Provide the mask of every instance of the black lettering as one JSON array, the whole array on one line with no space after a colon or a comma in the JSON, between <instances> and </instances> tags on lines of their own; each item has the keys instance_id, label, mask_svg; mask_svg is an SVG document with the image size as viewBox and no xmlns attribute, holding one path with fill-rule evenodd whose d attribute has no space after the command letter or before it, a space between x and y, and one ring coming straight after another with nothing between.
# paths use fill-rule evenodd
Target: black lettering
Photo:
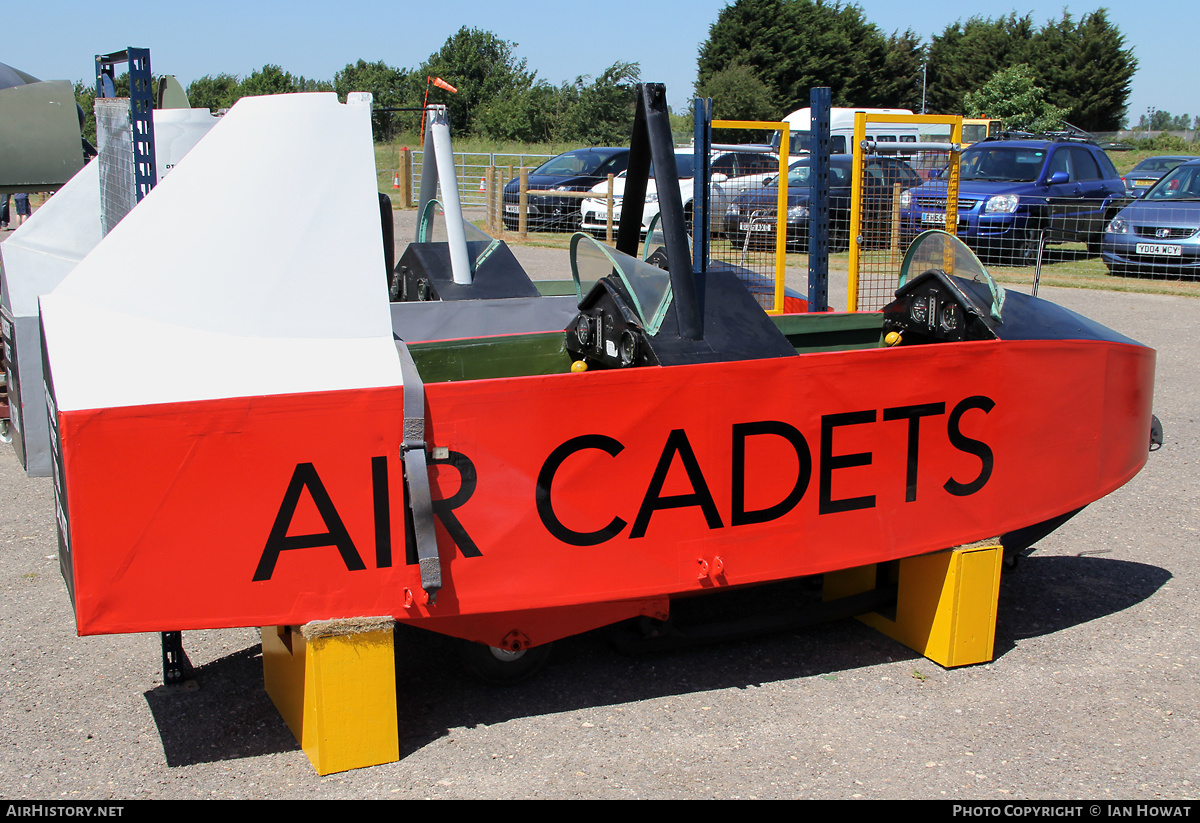
<instances>
[{"instance_id":1,"label":"black lettering","mask_svg":"<svg viewBox=\"0 0 1200 823\"><path fill-rule=\"evenodd\" d=\"M348 570L357 571L366 569L334 505L312 463L297 464L290 481L253 578L254 582L270 580L281 551L330 546L336 546ZM302 493L306 487L327 529L327 532L290 536L286 535Z\"/></svg>"},{"instance_id":2,"label":"black lettering","mask_svg":"<svg viewBox=\"0 0 1200 823\"><path fill-rule=\"evenodd\" d=\"M932 403L926 404L889 408L883 410L883 421L908 419L906 483L906 502L916 501L919 446L919 422L921 417L926 416L940 415L945 413L945 403Z\"/></svg>"},{"instance_id":3,"label":"black lettering","mask_svg":"<svg viewBox=\"0 0 1200 823\"><path fill-rule=\"evenodd\" d=\"M374 456L372 460L372 494L373 498L376 554L376 568L391 567L391 524L387 456Z\"/></svg>"},{"instance_id":4,"label":"black lettering","mask_svg":"<svg viewBox=\"0 0 1200 823\"><path fill-rule=\"evenodd\" d=\"M722 524L714 501L685 432L681 429L675 429L669 435L632 528L630 538L644 537L653 512L661 509L700 506L710 529L721 528ZM661 491L676 454L678 454L687 474L693 490L690 494L662 496Z\"/></svg>"},{"instance_id":5,"label":"black lettering","mask_svg":"<svg viewBox=\"0 0 1200 823\"><path fill-rule=\"evenodd\" d=\"M791 511L801 500L810 481L812 468L811 453L806 440L801 432L789 424L779 421L768 420L734 425L732 438L731 526L767 522L779 518ZM746 438L759 435L774 435L784 438L792 447L798 460L797 478L792 489L783 500L776 504L760 510L745 511Z\"/></svg>"},{"instance_id":6,"label":"black lettering","mask_svg":"<svg viewBox=\"0 0 1200 823\"><path fill-rule=\"evenodd\" d=\"M454 495L445 499L432 498L431 502L434 514L440 521L464 557L479 557L483 555L453 511L469 501L477 487L477 472L473 463L466 455L450 450L447 457L442 459L430 459L429 465L450 465L458 471L460 476L460 486ZM414 544L411 563L417 563Z\"/></svg>"},{"instance_id":7,"label":"black lettering","mask_svg":"<svg viewBox=\"0 0 1200 823\"><path fill-rule=\"evenodd\" d=\"M821 432L821 442L819 508L819 514L835 513L874 507L875 503L874 495L836 500L832 499L832 472L836 469L870 465L872 461L872 452L867 452L839 455L832 455L833 430L839 426L856 425L875 422L877 413L873 410L822 415Z\"/></svg>"},{"instance_id":8,"label":"black lettering","mask_svg":"<svg viewBox=\"0 0 1200 823\"><path fill-rule=\"evenodd\" d=\"M558 518L552 506L551 489L555 474L569 456L584 449L598 449L614 457L624 450L623 444L611 437L597 434L589 434L570 439L553 450L544 463L538 475L535 493L536 506L540 519L549 533L561 542L576 546L590 546L597 545L613 538L625 528L626 522L615 516L607 526L592 532L577 532L564 525Z\"/></svg>"},{"instance_id":9,"label":"black lettering","mask_svg":"<svg viewBox=\"0 0 1200 823\"><path fill-rule=\"evenodd\" d=\"M985 396L972 396L961 401L952 411L948 420L948 434L950 442L956 449L974 455L981 460L981 468L977 478L967 483L962 483L951 478L946 481L944 488L950 493L957 496L967 496L978 492L989 480L994 467L994 454L987 444L964 435L959 428L961 418L966 411L973 409L981 409L986 415L995 407L994 401Z\"/></svg>"}]
</instances>

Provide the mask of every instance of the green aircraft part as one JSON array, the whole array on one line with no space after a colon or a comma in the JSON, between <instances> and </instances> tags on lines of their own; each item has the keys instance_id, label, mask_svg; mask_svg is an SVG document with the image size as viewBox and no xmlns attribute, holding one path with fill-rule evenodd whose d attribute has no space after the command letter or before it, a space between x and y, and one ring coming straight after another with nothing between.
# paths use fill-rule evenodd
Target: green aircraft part
<instances>
[{"instance_id":1,"label":"green aircraft part","mask_svg":"<svg viewBox=\"0 0 1200 823\"><path fill-rule=\"evenodd\" d=\"M0 194L7 193L57 190L84 166L77 105L72 84L67 81L35 81L0 89Z\"/></svg>"}]
</instances>

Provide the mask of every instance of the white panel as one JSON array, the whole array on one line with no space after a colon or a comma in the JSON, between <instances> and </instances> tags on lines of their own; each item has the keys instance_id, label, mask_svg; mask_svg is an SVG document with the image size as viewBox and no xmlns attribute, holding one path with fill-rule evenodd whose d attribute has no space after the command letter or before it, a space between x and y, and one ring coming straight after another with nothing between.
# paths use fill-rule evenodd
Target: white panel
<instances>
[{"instance_id":1,"label":"white panel","mask_svg":"<svg viewBox=\"0 0 1200 823\"><path fill-rule=\"evenodd\" d=\"M93 160L75 175L0 246L0 259L3 265L5 288L14 317L37 316L37 297L50 291L94 248L101 238L99 178L97 161Z\"/></svg>"},{"instance_id":2,"label":"white panel","mask_svg":"<svg viewBox=\"0 0 1200 823\"><path fill-rule=\"evenodd\" d=\"M220 119L214 116L206 109L163 109L153 111L154 126L156 174L159 182Z\"/></svg>"},{"instance_id":3,"label":"white panel","mask_svg":"<svg viewBox=\"0 0 1200 823\"><path fill-rule=\"evenodd\" d=\"M41 304L59 409L93 408L274 393L319 391L400 384L400 368L392 340L370 124L370 105L358 100L342 105L332 93L243 98Z\"/></svg>"}]
</instances>

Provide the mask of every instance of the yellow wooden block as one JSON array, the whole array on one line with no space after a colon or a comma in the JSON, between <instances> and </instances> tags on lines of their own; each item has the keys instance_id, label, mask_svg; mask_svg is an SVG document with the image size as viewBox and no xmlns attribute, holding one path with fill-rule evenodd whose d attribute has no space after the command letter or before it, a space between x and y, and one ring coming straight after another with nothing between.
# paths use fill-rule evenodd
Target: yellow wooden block
<instances>
[{"instance_id":1,"label":"yellow wooden block","mask_svg":"<svg viewBox=\"0 0 1200 823\"><path fill-rule=\"evenodd\" d=\"M825 602L870 591L876 587L876 564L871 564L866 566L857 567L826 573L823 580L823 598Z\"/></svg>"},{"instance_id":2,"label":"yellow wooden block","mask_svg":"<svg viewBox=\"0 0 1200 823\"><path fill-rule=\"evenodd\" d=\"M945 667L969 665L990 661L994 654L995 629L1003 548L996 545L954 549L900 560L895 620L876 613L860 615L860 620ZM846 596L874 589L876 572L874 565L828 573L825 578L825 600Z\"/></svg>"},{"instance_id":3,"label":"yellow wooden block","mask_svg":"<svg viewBox=\"0 0 1200 823\"><path fill-rule=\"evenodd\" d=\"M322 775L399 760L393 632L389 629L315 636L308 640L297 627L263 627L262 632L264 679L268 694L318 773Z\"/></svg>"}]
</instances>

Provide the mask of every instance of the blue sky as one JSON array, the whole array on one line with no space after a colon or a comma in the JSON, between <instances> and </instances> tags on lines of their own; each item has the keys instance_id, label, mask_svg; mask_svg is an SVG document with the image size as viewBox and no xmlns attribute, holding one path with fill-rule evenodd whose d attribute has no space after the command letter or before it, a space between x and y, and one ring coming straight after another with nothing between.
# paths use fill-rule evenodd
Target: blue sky
<instances>
[{"instance_id":1,"label":"blue sky","mask_svg":"<svg viewBox=\"0 0 1200 823\"><path fill-rule=\"evenodd\" d=\"M618 60L640 63L644 80L666 83L671 107L682 111L693 94L697 51L726 0L675 2L607 0L597 3L476 0L345 0L335 3L300 0L205 0L191 3L53 0L12 0L0 15L0 61L44 79L90 79L94 55L133 46L150 47L153 71L177 75L185 86L199 76L224 72L245 75L267 63L277 63L292 74L327 80L346 64L360 58L413 69L463 25L489 30L518 45L515 50L540 77L555 84L583 75L596 75ZM1053 0L1007 4L1002 0L864 0L856 5L886 33L909 28L926 38L960 19L1031 13L1038 24L1060 17L1064 7L1077 17L1104 5L1140 61L1129 103L1129 117L1134 124L1149 105L1176 114L1200 115L1200 90L1185 67L1191 63L1200 26L1200 4L1186 2L1167 4L1126 0L1084 3Z\"/></svg>"}]
</instances>

